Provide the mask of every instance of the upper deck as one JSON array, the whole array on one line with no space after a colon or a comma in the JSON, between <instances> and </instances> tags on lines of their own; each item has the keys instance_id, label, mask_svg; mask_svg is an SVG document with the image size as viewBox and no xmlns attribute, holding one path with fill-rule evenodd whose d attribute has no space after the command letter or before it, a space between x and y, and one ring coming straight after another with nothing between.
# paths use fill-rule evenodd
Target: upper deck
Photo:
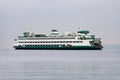
<instances>
[{"instance_id":1,"label":"upper deck","mask_svg":"<svg viewBox=\"0 0 120 80\"><path fill-rule=\"evenodd\" d=\"M45 40L58 39L75 39L82 40L95 39L95 35L93 35L89 34L89 31L87 30L81 30L76 33L71 33L63 34L59 34L58 30L52 30L49 35L43 34L36 34L32 32L25 32L24 31L23 36L18 36L18 40Z\"/></svg>"}]
</instances>

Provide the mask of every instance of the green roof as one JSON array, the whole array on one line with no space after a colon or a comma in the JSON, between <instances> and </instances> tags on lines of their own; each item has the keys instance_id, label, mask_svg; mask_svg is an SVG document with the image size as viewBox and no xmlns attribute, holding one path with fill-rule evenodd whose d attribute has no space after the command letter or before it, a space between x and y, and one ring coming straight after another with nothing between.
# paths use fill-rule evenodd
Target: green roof
<instances>
[{"instance_id":1,"label":"green roof","mask_svg":"<svg viewBox=\"0 0 120 80\"><path fill-rule=\"evenodd\" d=\"M80 33L88 34L90 32L87 30L81 30L77 32Z\"/></svg>"}]
</instances>

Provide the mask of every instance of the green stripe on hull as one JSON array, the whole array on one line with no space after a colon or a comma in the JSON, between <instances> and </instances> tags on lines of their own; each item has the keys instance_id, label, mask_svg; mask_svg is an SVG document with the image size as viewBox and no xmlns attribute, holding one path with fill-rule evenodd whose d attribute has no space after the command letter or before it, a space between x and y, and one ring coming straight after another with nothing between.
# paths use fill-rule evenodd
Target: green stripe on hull
<instances>
[{"instance_id":1,"label":"green stripe on hull","mask_svg":"<svg viewBox=\"0 0 120 80\"><path fill-rule=\"evenodd\" d=\"M102 48L101 47L89 46L68 46L70 47L66 46L14 46L15 49L42 49L55 50L101 50Z\"/></svg>"}]
</instances>

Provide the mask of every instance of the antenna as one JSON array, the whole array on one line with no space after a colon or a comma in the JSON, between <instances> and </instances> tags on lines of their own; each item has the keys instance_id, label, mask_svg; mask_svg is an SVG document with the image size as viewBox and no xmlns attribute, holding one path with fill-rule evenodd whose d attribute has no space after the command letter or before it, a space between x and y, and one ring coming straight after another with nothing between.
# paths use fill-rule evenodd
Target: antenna
<instances>
[{"instance_id":1,"label":"antenna","mask_svg":"<svg viewBox=\"0 0 120 80\"><path fill-rule=\"evenodd\" d=\"M32 26L30 29L30 32L32 32Z\"/></svg>"}]
</instances>

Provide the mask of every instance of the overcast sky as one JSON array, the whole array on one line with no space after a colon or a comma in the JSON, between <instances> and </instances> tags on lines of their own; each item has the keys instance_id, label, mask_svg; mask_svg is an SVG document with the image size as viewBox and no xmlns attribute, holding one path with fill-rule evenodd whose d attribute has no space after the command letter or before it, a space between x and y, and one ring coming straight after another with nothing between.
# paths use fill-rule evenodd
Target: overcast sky
<instances>
[{"instance_id":1,"label":"overcast sky","mask_svg":"<svg viewBox=\"0 0 120 80\"><path fill-rule=\"evenodd\" d=\"M101 37L103 42L103 44L120 44L120 0L0 0L0 48L12 48L13 44L13 40L19 35L23 35L21 34L25 31L30 31L32 27L32 31L36 33L48 33L52 30L50 29L58 29L60 33L67 32L75 32L79 29L77 28L90 30L91 34L95 34L97 37Z\"/></svg>"}]
</instances>

